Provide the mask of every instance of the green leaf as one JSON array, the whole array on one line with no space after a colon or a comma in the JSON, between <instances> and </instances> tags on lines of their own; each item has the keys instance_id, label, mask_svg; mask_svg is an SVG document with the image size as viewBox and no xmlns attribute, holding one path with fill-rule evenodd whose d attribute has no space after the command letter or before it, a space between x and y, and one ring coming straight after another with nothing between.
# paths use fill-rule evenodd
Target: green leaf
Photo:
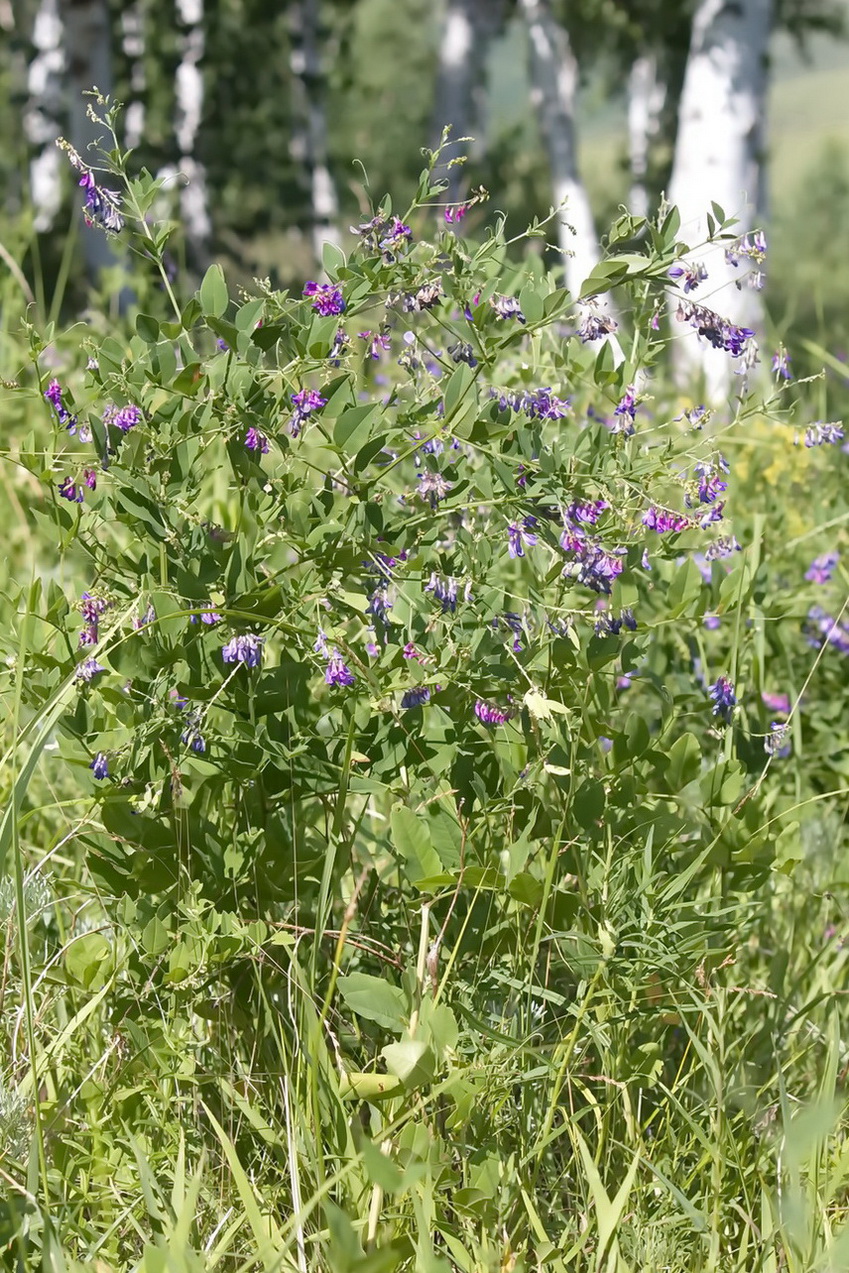
<instances>
[{"instance_id":1,"label":"green leaf","mask_svg":"<svg viewBox=\"0 0 849 1273\"><path fill-rule=\"evenodd\" d=\"M474 381L474 370L465 363L461 363L450 376L444 394L444 417L447 421L458 404L469 390Z\"/></svg>"},{"instance_id":2,"label":"green leaf","mask_svg":"<svg viewBox=\"0 0 849 1273\"><path fill-rule=\"evenodd\" d=\"M136 330L139 336L148 344L154 344L158 341L160 332L159 322L152 316L140 313L136 317Z\"/></svg>"},{"instance_id":3,"label":"green leaf","mask_svg":"<svg viewBox=\"0 0 849 1273\"><path fill-rule=\"evenodd\" d=\"M405 861L407 875L411 882L415 883L440 874L443 864L432 844L426 824L413 813L407 806L398 804L393 807L390 816L391 839L393 846Z\"/></svg>"},{"instance_id":4,"label":"green leaf","mask_svg":"<svg viewBox=\"0 0 849 1273\"><path fill-rule=\"evenodd\" d=\"M71 942L65 951L64 960L65 969L69 977L80 983L87 989L92 989L100 974L106 971L111 959L111 947L103 935L96 932L90 932Z\"/></svg>"},{"instance_id":5,"label":"green leaf","mask_svg":"<svg viewBox=\"0 0 849 1273\"><path fill-rule=\"evenodd\" d=\"M229 302L228 290L222 267L217 262L208 268L202 282L198 294L203 314L218 318L223 317L227 309Z\"/></svg>"},{"instance_id":6,"label":"green leaf","mask_svg":"<svg viewBox=\"0 0 849 1273\"><path fill-rule=\"evenodd\" d=\"M383 979L367 974L355 972L338 978L338 990L349 1009L364 1018L375 1021L380 1026L398 1032L404 1029L408 1015L408 1005L406 996L401 988L393 985Z\"/></svg>"},{"instance_id":7,"label":"green leaf","mask_svg":"<svg viewBox=\"0 0 849 1273\"><path fill-rule=\"evenodd\" d=\"M677 571L669 587L668 594L668 602L671 617L678 617L691 607L700 595L703 583L701 575L695 563L689 556Z\"/></svg>"},{"instance_id":8,"label":"green leaf","mask_svg":"<svg viewBox=\"0 0 849 1273\"><path fill-rule=\"evenodd\" d=\"M399 1078L406 1088L411 1089L423 1086L432 1080L435 1070L435 1056L429 1045L421 1040L406 1040L383 1047L381 1054L386 1061L388 1072Z\"/></svg>"},{"instance_id":9,"label":"green leaf","mask_svg":"<svg viewBox=\"0 0 849 1273\"><path fill-rule=\"evenodd\" d=\"M589 829L594 826L603 814L606 802L606 796L603 784L599 781L594 779L587 779L581 785L575 795L573 803L573 811L576 819L580 826Z\"/></svg>"},{"instance_id":10,"label":"green leaf","mask_svg":"<svg viewBox=\"0 0 849 1273\"><path fill-rule=\"evenodd\" d=\"M334 442L349 453L355 453L367 442L372 424L379 414L380 409L377 404L366 404L349 408L341 413L334 424L333 433Z\"/></svg>"},{"instance_id":11,"label":"green leaf","mask_svg":"<svg viewBox=\"0 0 849 1273\"><path fill-rule=\"evenodd\" d=\"M701 750L698 739L689 731L676 740L669 749L664 770L666 780L672 792L677 792L698 776L701 760Z\"/></svg>"},{"instance_id":12,"label":"green leaf","mask_svg":"<svg viewBox=\"0 0 849 1273\"><path fill-rule=\"evenodd\" d=\"M324 270L330 282L335 282L338 276L339 270L346 266L346 258L344 253L338 245L328 241L323 244L322 251L322 261Z\"/></svg>"},{"instance_id":13,"label":"green leaf","mask_svg":"<svg viewBox=\"0 0 849 1273\"><path fill-rule=\"evenodd\" d=\"M733 804L738 800L744 789L746 774L743 766L738 760L725 760L715 766L701 779L700 788L705 802L710 805L717 806Z\"/></svg>"}]
</instances>

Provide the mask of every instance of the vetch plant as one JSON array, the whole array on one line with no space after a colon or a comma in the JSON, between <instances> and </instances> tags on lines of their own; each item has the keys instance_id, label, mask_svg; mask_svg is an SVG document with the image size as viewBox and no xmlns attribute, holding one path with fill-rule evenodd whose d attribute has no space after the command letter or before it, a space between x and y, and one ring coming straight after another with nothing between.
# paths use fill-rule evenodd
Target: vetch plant
<instances>
[{"instance_id":1,"label":"vetch plant","mask_svg":"<svg viewBox=\"0 0 849 1273\"><path fill-rule=\"evenodd\" d=\"M763 405L744 395L727 413L667 397L660 371L667 338L659 325L670 277L683 289L673 315L752 369L754 334L689 299L705 271L682 266L674 209L652 224L626 217L614 230L641 252L612 254L574 297L531 251L517 265L510 251L546 232L538 225L513 241L497 213L476 243L463 238L465 206L451 207L431 234L441 194L431 154L413 204L398 214L387 197L355 231L350 252L325 248L325 280L283 293L264 281L235 297L215 264L192 295L178 300L163 261L171 230L148 222L157 183L131 174L115 133L118 114L101 99L108 179L81 163L93 232L119 233L161 284L129 333L90 339L81 364L63 380L41 376L42 343L32 335L40 408L53 429L49 463L33 459L56 538L79 572L72 593L52 590L20 690L28 712L55 712L63 759L92 818L78 833L88 872L134 940L120 973L136 994L196 1012L197 1066L205 1065L220 1007L244 1016L242 1045L274 1073L283 1053L304 1139L319 1147L301 1185L350 1208L370 1189L368 1233L413 1223L423 1165L475 1204L489 1228L524 1225L521 1197L455 1150L458 1143L523 1144L528 1181L574 1174L575 1153L554 1129L570 1080L573 1149L594 1135L587 1085L594 1075L662 1103L664 1060L647 1051L644 1022L667 991L715 967L733 928L724 898L762 883L798 822L779 796L795 754L796 707L764 628L766 543L751 520L734 521L736 444ZM849 649L843 617L806 603L797 626L800 658ZM326 1187L325 1161L349 1161L366 1124L399 1176L362 1150L373 1176ZM90 987L115 966L91 941L79 981ZM812 591L832 586L838 555L816 557L807 576ZM535 1079L517 1086L504 1056L534 1051ZM236 1152L210 1105L205 1116L231 1168ZM668 1043L670 1073L689 1062L683 1032ZM630 1135L637 1101L614 1117L615 1137ZM755 235L731 250L759 264L764 247ZM813 424L816 446L843 437L837 424ZM344 1111L353 1099L371 1104L354 1132ZM386 1182L398 1187L393 1216L379 1217ZM591 303L615 290L618 321ZM494 1039L510 1041L495 1061L479 1059Z\"/></svg>"}]
</instances>

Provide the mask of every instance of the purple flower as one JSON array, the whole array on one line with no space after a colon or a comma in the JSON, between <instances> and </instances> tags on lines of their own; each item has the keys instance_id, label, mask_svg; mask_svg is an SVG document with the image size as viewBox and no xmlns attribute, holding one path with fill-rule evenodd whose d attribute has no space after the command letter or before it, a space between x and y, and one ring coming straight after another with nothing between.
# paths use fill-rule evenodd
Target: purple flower
<instances>
[{"instance_id":1,"label":"purple flower","mask_svg":"<svg viewBox=\"0 0 849 1273\"><path fill-rule=\"evenodd\" d=\"M445 479L440 473L428 471L418 475L418 495L428 498L431 508L435 509L440 501L447 495L453 485Z\"/></svg>"},{"instance_id":2,"label":"purple flower","mask_svg":"<svg viewBox=\"0 0 849 1273\"><path fill-rule=\"evenodd\" d=\"M95 779L100 780L104 780L110 777L107 757L104 752L98 752L94 759L90 762L89 767L93 772Z\"/></svg>"},{"instance_id":3,"label":"purple flower","mask_svg":"<svg viewBox=\"0 0 849 1273\"><path fill-rule=\"evenodd\" d=\"M670 278L677 279L684 278L683 289L686 294L696 290L700 283L707 279L708 275L704 266L700 263L687 266L675 265L669 269L668 274Z\"/></svg>"},{"instance_id":4,"label":"purple flower","mask_svg":"<svg viewBox=\"0 0 849 1273\"><path fill-rule=\"evenodd\" d=\"M262 454L267 454L269 451L269 443L267 437L254 427L250 427L247 432L244 443L245 447L252 450L258 450Z\"/></svg>"},{"instance_id":5,"label":"purple flower","mask_svg":"<svg viewBox=\"0 0 849 1273\"><path fill-rule=\"evenodd\" d=\"M477 699L474 706L474 711L479 720L483 723L489 725L500 725L505 723L511 719L513 715L512 710L505 710Z\"/></svg>"},{"instance_id":6,"label":"purple flower","mask_svg":"<svg viewBox=\"0 0 849 1273\"><path fill-rule=\"evenodd\" d=\"M732 712L737 703L737 699L732 682L727 675L721 675L709 688L708 692L714 704L712 711L713 715L722 717L726 723L730 723Z\"/></svg>"},{"instance_id":7,"label":"purple flower","mask_svg":"<svg viewBox=\"0 0 849 1273\"><path fill-rule=\"evenodd\" d=\"M393 254L402 248L407 246L412 238L412 231L410 227L401 221L399 217L393 215L391 223L384 236L379 241L380 248L389 263L394 260Z\"/></svg>"},{"instance_id":8,"label":"purple flower","mask_svg":"<svg viewBox=\"0 0 849 1273\"><path fill-rule=\"evenodd\" d=\"M719 502L713 504L696 518L697 524L701 529L706 529L710 526L722 520L724 514L725 502Z\"/></svg>"},{"instance_id":9,"label":"purple flower","mask_svg":"<svg viewBox=\"0 0 849 1273\"><path fill-rule=\"evenodd\" d=\"M144 612L133 620L133 626L138 631L156 620L156 614L153 605L149 603Z\"/></svg>"},{"instance_id":10,"label":"purple flower","mask_svg":"<svg viewBox=\"0 0 849 1273\"><path fill-rule=\"evenodd\" d=\"M605 499L586 502L574 502L567 507L564 514L564 521L574 526L596 525L602 513L611 506Z\"/></svg>"},{"instance_id":11,"label":"purple flower","mask_svg":"<svg viewBox=\"0 0 849 1273\"><path fill-rule=\"evenodd\" d=\"M704 627L709 630L717 630L721 625L721 621L720 616L713 614L705 614L703 621Z\"/></svg>"},{"instance_id":12,"label":"purple flower","mask_svg":"<svg viewBox=\"0 0 849 1273\"><path fill-rule=\"evenodd\" d=\"M429 702L431 694L429 687L416 687L407 690L403 695L401 701L401 708L407 710L420 707Z\"/></svg>"},{"instance_id":13,"label":"purple flower","mask_svg":"<svg viewBox=\"0 0 849 1273\"><path fill-rule=\"evenodd\" d=\"M441 603L443 613L455 613L457 602L457 581L452 577L444 579L433 572L430 577L429 583L425 586L424 591L432 593L435 599Z\"/></svg>"},{"instance_id":14,"label":"purple flower","mask_svg":"<svg viewBox=\"0 0 849 1273\"><path fill-rule=\"evenodd\" d=\"M705 560L709 562L732 555L734 551L743 551L735 536L731 536L722 536L707 547L704 554Z\"/></svg>"},{"instance_id":15,"label":"purple flower","mask_svg":"<svg viewBox=\"0 0 849 1273\"><path fill-rule=\"evenodd\" d=\"M688 422L694 430L700 431L711 417L712 413L704 404L699 404L698 406L685 410L680 417L676 417L676 419L686 418Z\"/></svg>"},{"instance_id":16,"label":"purple flower","mask_svg":"<svg viewBox=\"0 0 849 1273\"><path fill-rule=\"evenodd\" d=\"M846 624L829 615L816 605L809 610L806 628L809 643L813 648L820 649L825 642L832 645L843 655L849 654L849 629Z\"/></svg>"},{"instance_id":17,"label":"purple flower","mask_svg":"<svg viewBox=\"0 0 849 1273\"><path fill-rule=\"evenodd\" d=\"M579 329L580 338L583 343L592 342L616 330L619 325L612 317L588 310L584 316Z\"/></svg>"},{"instance_id":18,"label":"purple flower","mask_svg":"<svg viewBox=\"0 0 849 1273\"><path fill-rule=\"evenodd\" d=\"M788 739L789 724L773 721L770 726L770 733L764 737L764 750L768 756L780 758L786 758L791 753L791 745Z\"/></svg>"},{"instance_id":19,"label":"purple flower","mask_svg":"<svg viewBox=\"0 0 849 1273\"><path fill-rule=\"evenodd\" d=\"M465 217L469 210L470 204L462 203L447 207L444 209L444 221L446 225L450 225L460 223Z\"/></svg>"},{"instance_id":20,"label":"purple flower","mask_svg":"<svg viewBox=\"0 0 849 1273\"><path fill-rule=\"evenodd\" d=\"M206 744L205 740L201 734L195 730L184 730L181 736L181 741L190 746L193 751L200 754L206 753Z\"/></svg>"},{"instance_id":21,"label":"purple flower","mask_svg":"<svg viewBox=\"0 0 849 1273\"><path fill-rule=\"evenodd\" d=\"M780 346L778 350L772 355L772 371L786 380L792 379L792 372L790 367L791 359L784 347Z\"/></svg>"},{"instance_id":22,"label":"purple flower","mask_svg":"<svg viewBox=\"0 0 849 1273\"><path fill-rule=\"evenodd\" d=\"M649 529L658 533L677 532L687 529L690 524L687 518L679 514L669 512L652 505L643 516L642 523Z\"/></svg>"},{"instance_id":23,"label":"purple flower","mask_svg":"<svg viewBox=\"0 0 849 1273\"><path fill-rule=\"evenodd\" d=\"M595 633L600 636L619 635L623 627L631 631L635 631L638 625L631 609L624 609L619 617L606 613L602 614L595 624ZM630 678L627 683L630 685Z\"/></svg>"},{"instance_id":24,"label":"purple flower","mask_svg":"<svg viewBox=\"0 0 849 1273\"><path fill-rule=\"evenodd\" d=\"M79 645L84 647L96 644L99 638L99 618L109 607L110 603L104 599L94 597L87 592L83 592L79 607L81 614L87 625L80 634Z\"/></svg>"},{"instance_id":25,"label":"purple flower","mask_svg":"<svg viewBox=\"0 0 849 1273\"><path fill-rule=\"evenodd\" d=\"M83 682L90 683L96 675L97 675L107 670L98 663L96 659L90 657L78 665L75 671L75 679Z\"/></svg>"},{"instance_id":26,"label":"purple flower","mask_svg":"<svg viewBox=\"0 0 849 1273\"><path fill-rule=\"evenodd\" d=\"M83 486L77 486L70 477L66 477L58 488L58 492L61 497L72 502L83 503L84 497Z\"/></svg>"},{"instance_id":27,"label":"purple flower","mask_svg":"<svg viewBox=\"0 0 849 1273\"><path fill-rule=\"evenodd\" d=\"M724 457L719 456L716 462L702 461L696 463L694 471L698 480L697 492L699 501L703 503L714 503L722 493L727 490L728 484L720 474L729 473L729 466ZM691 508L692 503L688 497L687 502Z\"/></svg>"},{"instance_id":28,"label":"purple flower","mask_svg":"<svg viewBox=\"0 0 849 1273\"><path fill-rule=\"evenodd\" d=\"M190 616L190 622L195 623L199 621L205 625L212 626L222 621L222 616L216 612L211 611L209 612L202 612L199 616L195 614Z\"/></svg>"},{"instance_id":29,"label":"purple flower","mask_svg":"<svg viewBox=\"0 0 849 1273\"><path fill-rule=\"evenodd\" d=\"M331 348L328 355L328 360L331 366L337 367L340 365L341 357L350 342L347 334L341 327L337 331Z\"/></svg>"},{"instance_id":30,"label":"purple flower","mask_svg":"<svg viewBox=\"0 0 849 1273\"><path fill-rule=\"evenodd\" d=\"M403 308L405 312L430 310L441 300L443 294L441 281L437 279L422 285L414 295L404 297Z\"/></svg>"},{"instance_id":31,"label":"purple flower","mask_svg":"<svg viewBox=\"0 0 849 1273\"><path fill-rule=\"evenodd\" d=\"M836 444L844 438L843 426L838 422L817 422L806 429L804 437L804 444L808 448L825 444Z\"/></svg>"},{"instance_id":32,"label":"purple flower","mask_svg":"<svg viewBox=\"0 0 849 1273\"><path fill-rule=\"evenodd\" d=\"M523 326L526 322L526 318L521 308L517 299L513 297L502 296L492 298L490 303L497 317L502 320L515 318Z\"/></svg>"},{"instance_id":33,"label":"purple flower","mask_svg":"<svg viewBox=\"0 0 849 1273\"><path fill-rule=\"evenodd\" d=\"M531 527L536 526L536 520L532 517L526 517L521 524L513 523L509 524L507 529L509 554L511 558L525 557L525 547L534 547L538 542L538 536L532 532Z\"/></svg>"},{"instance_id":34,"label":"purple flower","mask_svg":"<svg viewBox=\"0 0 849 1273\"><path fill-rule=\"evenodd\" d=\"M600 545L587 542L584 548L576 581L603 595L610 595L614 581L621 574L624 565L620 555L605 551Z\"/></svg>"},{"instance_id":35,"label":"purple flower","mask_svg":"<svg viewBox=\"0 0 849 1273\"><path fill-rule=\"evenodd\" d=\"M713 311L688 301L681 301L675 314L678 321L687 323L708 340L712 347L725 350L736 357L741 355L747 342L755 335L753 329L737 326Z\"/></svg>"},{"instance_id":36,"label":"purple flower","mask_svg":"<svg viewBox=\"0 0 849 1273\"><path fill-rule=\"evenodd\" d=\"M104 412L103 421L106 425L113 425L126 434L142 420L142 410L136 405L131 404L119 409L112 405L108 406Z\"/></svg>"},{"instance_id":37,"label":"purple flower","mask_svg":"<svg viewBox=\"0 0 849 1273\"><path fill-rule=\"evenodd\" d=\"M322 317L337 316L343 313L346 307L344 299L340 290L331 284L319 284L313 281L308 281L303 290L303 295L312 298L312 306Z\"/></svg>"},{"instance_id":38,"label":"purple flower","mask_svg":"<svg viewBox=\"0 0 849 1273\"><path fill-rule=\"evenodd\" d=\"M59 423L67 428L68 432L72 435L76 432L77 422L77 417L71 414L64 405L63 398L63 391L58 381L53 378L43 396L53 407Z\"/></svg>"},{"instance_id":39,"label":"purple flower","mask_svg":"<svg viewBox=\"0 0 849 1273\"><path fill-rule=\"evenodd\" d=\"M334 649L329 658L325 674L325 683L330 686L351 687L355 682L355 676L344 662L338 650Z\"/></svg>"},{"instance_id":40,"label":"purple flower","mask_svg":"<svg viewBox=\"0 0 849 1273\"><path fill-rule=\"evenodd\" d=\"M85 190L84 215L87 225L99 225L105 230L111 233L118 233L123 228L124 220L119 209L119 196L116 192L98 186L92 171L84 168L80 162L77 166L81 168L82 172L78 185Z\"/></svg>"},{"instance_id":41,"label":"purple flower","mask_svg":"<svg viewBox=\"0 0 849 1273\"><path fill-rule=\"evenodd\" d=\"M251 668L257 667L261 663L263 644L263 639L251 633L236 635L222 649L222 658L224 663L242 663Z\"/></svg>"},{"instance_id":42,"label":"purple flower","mask_svg":"<svg viewBox=\"0 0 849 1273\"><path fill-rule=\"evenodd\" d=\"M521 408L530 419L556 420L562 418L566 415L570 406L570 399L561 399L554 395L550 388L547 387L524 393L521 400Z\"/></svg>"},{"instance_id":43,"label":"purple flower","mask_svg":"<svg viewBox=\"0 0 849 1273\"><path fill-rule=\"evenodd\" d=\"M823 586L831 580L835 568L840 558L840 554L835 551L829 551L814 559L804 576L806 580Z\"/></svg>"},{"instance_id":44,"label":"purple flower","mask_svg":"<svg viewBox=\"0 0 849 1273\"><path fill-rule=\"evenodd\" d=\"M737 240L729 247L725 249L725 260L734 267L738 265L741 257L749 259L759 264L763 263L766 257L767 247L765 236L761 229L746 234Z\"/></svg>"},{"instance_id":45,"label":"purple flower","mask_svg":"<svg viewBox=\"0 0 849 1273\"><path fill-rule=\"evenodd\" d=\"M321 409L328 401L318 391L305 388L298 392L291 395L291 400L295 408L290 423L290 430L293 437L298 437L304 424L310 417L313 411Z\"/></svg>"},{"instance_id":46,"label":"purple flower","mask_svg":"<svg viewBox=\"0 0 849 1273\"><path fill-rule=\"evenodd\" d=\"M629 421L631 426L634 423L637 403L635 393L635 387L633 384L628 386L624 395L619 402L614 411L614 416L619 417L622 422ZM633 429L626 426L628 432L633 432Z\"/></svg>"},{"instance_id":47,"label":"purple flower","mask_svg":"<svg viewBox=\"0 0 849 1273\"><path fill-rule=\"evenodd\" d=\"M385 623L387 622L387 617L392 605L392 601L389 594L389 589L385 586L375 589L371 594L367 608L367 613L371 614L377 619Z\"/></svg>"},{"instance_id":48,"label":"purple flower","mask_svg":"<svg viewBox=\"0 0 849 1273\"><path fill-rule=\"evenodd\" d=\"M373 360L379 360L382 351L387 353L391 347L391 340L389 334L385 332L372 333L369 329L358 333L358 338L369 342L369 346L367 352L367 357Z\"/></svg>"},{"instance_id":49,"label":"purple flower","mask_svg":"<svg viewBox=\"0 0 849 1273\"><path fill-rule=\"evenodd\" d=\"M791 701L789 695L782 693L773 693L765 691L761 694L762 701L767 708L774 713L788 715L791 708Z\"/></svg>"},{"instance_id":50,"label":"purple flower","mask_svg":"<svg viewBox=\"0 0 849 1273\"><path fill-rule=\"evenodd\" d=\"M198 754L204 754L206 750L206 742L200 731L200 726L202 722L201 712L195 709L188 714L185 726L181 734L181 742ZM186 707L186 700L180 700L180 706Z\"/></svg>"},{"instance_id":51,"label":"purple flower","mask_svg":"<svg viewBox=\"0 0 849 1273\"><path fill-rule=\"evenodd\" d=\"M447 352L455 363L464 362L472 368L478 366L478 361L475 356L473 346L467 342L458 341L448 347Z\"/></svg>"}]
</instances>

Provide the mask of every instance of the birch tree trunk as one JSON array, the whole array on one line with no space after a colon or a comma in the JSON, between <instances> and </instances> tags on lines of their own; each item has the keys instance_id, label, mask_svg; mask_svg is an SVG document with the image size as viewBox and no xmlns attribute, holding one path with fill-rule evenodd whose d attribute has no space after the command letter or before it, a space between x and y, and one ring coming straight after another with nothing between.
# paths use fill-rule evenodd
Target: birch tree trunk
<instances>
[{"instance_id":1,"label":"birch tree trunk","mask_svg":"<svg viewBox=\"0 0 849 1273\"><path fill-rule=\"evenodd\" d=\"M27 72L27 105L23 119L24 135L34 153L30 162L30 196L34 211L34 229L42 234L52 227L61 205L63 158L55 143L64 130L62 125L65 58L62 22L58 0L41 0L35 18L32 37L35 52Z\"/></svg>"},{"instance_id":2,"label":"birch tree trunk","mask_svg":"<svg viewBox=\"0 0 849 1273\"><path fill-rule=\"evenodd\" d=\"M576 134L574 121L575 101L578 84L578 68L566 30L552 16L549 0L518 0L527 26L530 50L530 71L532 99L537 111L549 161L555 206L564 205L558 221L558 241L563 252L567 287L577 299L584 280L590 275L600 259L600 251L589 200L578 171Z\"/></svg>"},{"instance_id":3,"label":"birch tree trunk","mask_svg":"<svg viewBox=\"0 0 849 1273\"><path fill-rule=\"evenodd\" d=\"M196 156L197 140L203 114L204 88L201 67L205 49L204 12L203 0L177 0L177 15L183 29L181 44L181 58L175 77L176 107L175 132L179 153L179 167L183 178L180 188L180 209L189 253L196 266L201 267L206 264L212 232L205 168Z\"/></svg>"},{"instance_id":4,"label":"birch tree trunk","mask_svg":"<svg viewBox=\"0 0 849 1273\"><path fill-rule=\"evenodd\" d=\"M631 186L629 203L631 212L634 216L648 217L650 209L648 178L651 149L660 132L662 115L666 99L666 86L660 78L657 52L647 50L634 60L628 78L628 107L627 114Z\"/></svg>"},{"instance_id":5,"label":"birch tree trunk","mask_svg":"<svg viewBox=\"0 0 849 1273\"><path fill-rule=\"evenodd\" d=\"M338 200L335 186L328 162L327 128L322 60L319 41L320 19L320 0L296 0L292 7L290 66L294 77L297 125L293 133L291 153L305 167L310 201L310 237L316 262L321 263L323 246L327 242L341 247L341 235L338 223Z\"/></svg>"},{"instance_id":6,"label":"birch tree trunk","mask_svg":"<svg viewBox=\"0 0 849 1273\"><path fill-rule=\"evenodd\" d=\"M146 86L146 79L144 62L145 44L144 15L141 0L135 0L121 15L122 50L131 66L130 79L131 97L126 106L124 117L124 138L127 148L136 149L143 138L145 119L144 93Z\"/></svg>"},{"instance_id":7,"label":"birch tree trunk","mask_svg":"<svg viewBox=\"0 0 849 1273\"><path fill-rule=\"evenodd\" d=\"M88 107L92 99L84 95L95 87L104 95L112 94L112 71L109 10L107 0L62 0L68 68L69 114L69 140L85 162L97 168L98 159L91 149L92 144L104 139L104 127L93 122L88 115ZM87 227L82 236L82 245L88 277L95 280L101 270L115 266L116 261L108 238L102 231Z\"/></svg>"},{"instance_id":8,"label":"birch tree trunk","mask_svg":"<svg viewBox=\"0 0 849 1273\"><path fill-rule=\"evenodd\" d=\"M717 202L728 216L739 218L735 232L741 235L753 228L762 191L763 123L767 77L767 48L773 20L773 0L700 0L694 19L680 107L677 139L669 197L681 213L681 236L692 245L706 238L711 201ZM709 276L704 286L711 307L735 323L759 330L763 316L760 292L745 285L737 288L741 272L726 264L722 246L694 254L703 260ZM682 383L704 373L706 392L715 403L728 398L733 370L729 354L703 345L695 333L678 327L674 344L676 374Z\"/></svg>"},{"instance_id":9,"label":"birch tree trunk","mask_svg":"<svg viewBox=\"0 0 849 1273\"><path fill-rule=\"evenodd\" d=\"M440 41L433 124L434 145L438 144L446 124L450 126L450 142L457 142L462 138L480 134L484 124L483 87L488 47L503 18L503 0L446 0ZM466 183L463 164L448 165L446 161L435 170L435 176L448 182L445 198L448 203L461 202ZM467 153L467 148L458 148L452 145L447 152L448 161ZM484 145L482 136L473 137L479 151Z\"/></svg>"}]
</instances>

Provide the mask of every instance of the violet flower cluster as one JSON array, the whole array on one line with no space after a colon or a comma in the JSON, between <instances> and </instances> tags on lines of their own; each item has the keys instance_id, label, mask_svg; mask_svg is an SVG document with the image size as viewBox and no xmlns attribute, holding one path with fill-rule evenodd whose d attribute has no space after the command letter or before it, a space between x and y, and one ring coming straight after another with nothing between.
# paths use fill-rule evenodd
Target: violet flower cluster
<instances>
[{"instance_id":1,"label":"violet flower cluster","mask_svg":"<svg viewBox=\"0 0 849 1273\"><path fill-rule=\"evenodd\" d=\"M723 674L709 687L708 693L713 702L712 714L721 717L726 723L730 723L734 708L737 704L737 699L733 684L728 676Z\"/></svg>"},{"instance_id":2,"label":"violet flower cluster","mask_svg":"<svg viewBox=\"0 0 849 1273\"><path fill-rule=\"evenodd\" d=\"M250 668L254 668L260 665L262 657L263 639L251 633L235 635L222 649L222 659L224 663L243 664Z\"/></svg>"},{"instance_id":3,"label":"violet flower cluster","mask_svg":"<svg viewBox=\"0 0 849 1273\"><path fill-rule=\"evenodd\" d=\"M346 307L342 291L330 284L322 284L312 281L308 281L303 290L303 296L311 299L313 308L323 317L337 316L343 313Z\"/></svg>"}]
</instances>

